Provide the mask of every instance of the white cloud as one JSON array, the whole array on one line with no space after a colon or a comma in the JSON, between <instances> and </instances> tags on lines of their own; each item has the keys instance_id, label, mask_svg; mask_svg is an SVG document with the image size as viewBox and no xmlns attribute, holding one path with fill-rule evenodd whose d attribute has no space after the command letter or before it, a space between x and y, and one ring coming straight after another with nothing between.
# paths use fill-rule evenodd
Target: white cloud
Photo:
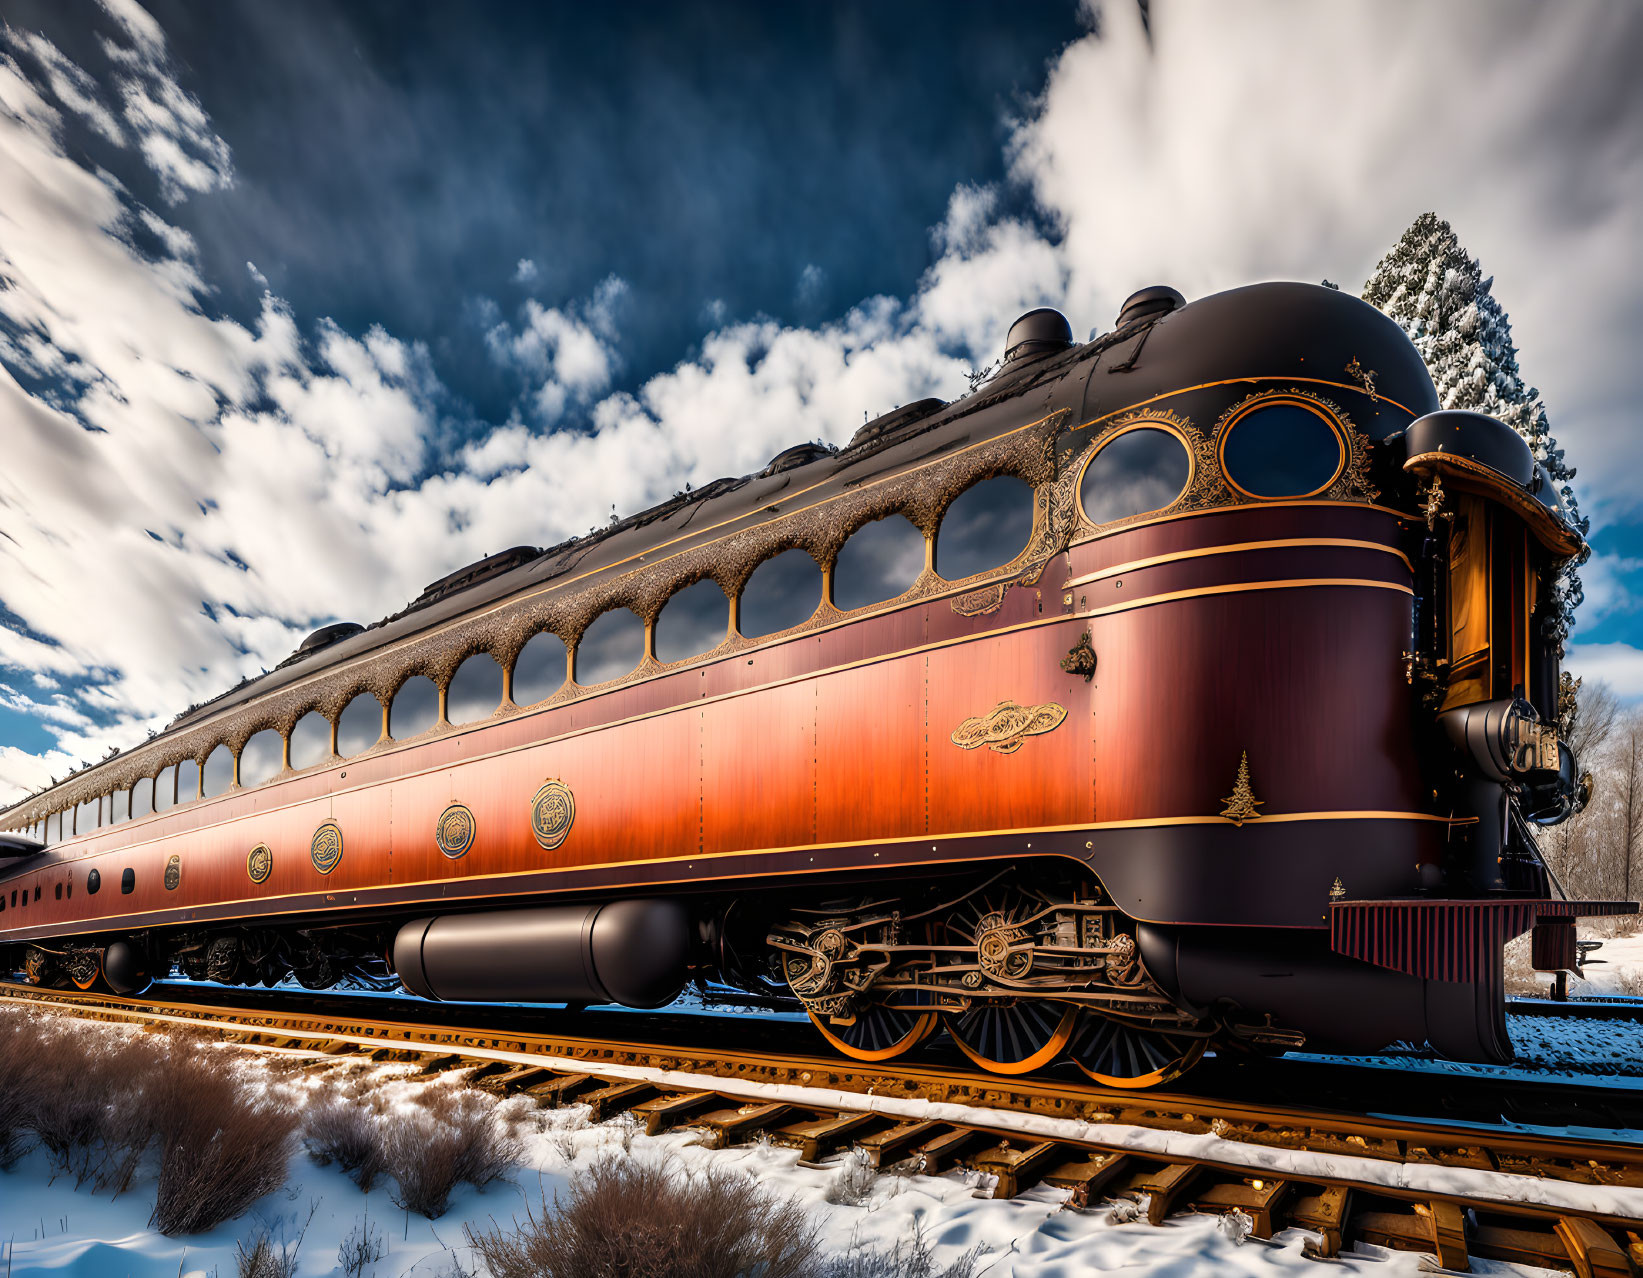
<instances>
[{"instance_id":1,"label":"white cloud","mask_svg":"<svg viewBox=\"0 0 1643 1278\"><path fill-rule=\"evenodd\" d=\"M113 113L104 102L94 79L60 52L50 41L35 33L20 33L0 23L0 33L14 48L27 51L43 67L50 92L65 108L82 117L92 128L118 147L126 144L125 135Z\"/></svg>"},{"instance_id":2,"label":"white cloud","mask_svg":"<svg viewBox=\"0 0 1643 1278\"><path fill-rule=\"evenodd\" d=\"M1591 644L1571 644L1566 651L1565 666L1572 673L1587 680L1606 682L1621 699L1629 701L1643 700L1643 649L1622 642Z\"/></svg>"},{"instance_id":3,"label":"white cloud","mask_svg":"<svg viewBox=\"0 0 1643 1278\"><path fill-rule=\"evenodd\" d=\"M498 364L518 370L534 383L525 398L535 421L550 426L558 421L569 405L586 403L609 387L619 363L616 347L618 311L628 289L624 281L608 276L584 304L569 308L545 307L532 298L521 309L518 330L504 321L496 324L485 335L492 357Z\"/></svg>"},{"instance_id":4,"label":"white cloud","mask_svg":"<svg viewBox=\"0 0 1643 1278\"><path fill-rule=\"evenodd\" d=\"M517 264L513 278L515 283L528 284L534 281L538 276L538 265L530 258L520 258Z\"/></svg>"},{"instance_id":5,"label":"white cloud","mask_svg":"<svg viewBox=\"0 0 1643 1278\"><path fill-rule=\"evenodd\" d=\"M1615 554L1595 554L1580 570L1585 599L1578 613L1579 629L1589 630L1611 615L1635 611L1640 603L1632 585L1643 573L1643 559Z\"/></svg>"}]
</instances>

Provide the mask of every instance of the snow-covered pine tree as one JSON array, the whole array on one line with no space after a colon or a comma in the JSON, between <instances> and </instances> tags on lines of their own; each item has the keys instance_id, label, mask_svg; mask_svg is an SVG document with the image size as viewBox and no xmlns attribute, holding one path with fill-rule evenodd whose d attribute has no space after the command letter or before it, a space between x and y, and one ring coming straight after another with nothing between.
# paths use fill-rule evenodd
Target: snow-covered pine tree
<instances>
[{"instance_id":1,"label":"snow-covered pine tree","mask_svg":"<svg viewBox=\"0 0 1643 1278\"><path fill-rule=\"evenodd\" d=\"M1590 521L1581 515L1571 483L1576 474L1551 434L1545 408L1536 389L1523 381L1507 314L1492 294L1492 277L1484 278L1478 260L1466 254L1450 224L1430 212L1420 215L1378 265L1361 295L1402 326L1424 358L1443 408L1468 409L1489 414L1511 426L1527 441L1536 460L1545 465L1562 497L1564 507L1584 536ZM1563 568L1555 587L1559 602L1556 639L1561 649L1583 595L1578 570L1590 553L1586 551Z\"/></svg>"}]
</instances>

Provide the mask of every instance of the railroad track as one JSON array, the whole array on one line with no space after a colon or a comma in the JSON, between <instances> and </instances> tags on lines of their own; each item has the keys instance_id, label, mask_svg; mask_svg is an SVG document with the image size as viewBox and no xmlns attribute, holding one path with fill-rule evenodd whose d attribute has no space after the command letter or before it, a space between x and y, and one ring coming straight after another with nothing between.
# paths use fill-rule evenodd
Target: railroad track
<instances>
[{"instance_id":1,"label":"railroad track","mask_svg":"<svg viewBox=\"0 0 1643 1278\"><path fill-rule=\"evenodd\" d=\"M1317 1234L1308 1251L1327 1258L1355 1240L1435 1254L1444 1268L1466 1271L1472 1256L1563 1269L1585 1276L1643 1274L1643 1144L1526 1134L1508 1129L1388 1119L1308 1107L1239 1103L1190 1096L1114 1091L1056 1079L1017 1078L898 1062L881 1066L791 1053L748 1052L415 1022L323 1012L61 992L0 982L0 997L88 1019L208 1031L248 1049L300 1057L312 1071L345 1070L368 1062L403 1061L430 1075L460 1069L471 1084L499 1095L526 1095L545 1106L586 1105L594 1122L630 1112L652 1134L687 1125L721 1147L760 1138L796 1148L807 1163L859 1148L875 1167L939 1172L960 1165L992 1176L995 1197L1012 1197L1038 1183L1064 1189L1075 1208L1111 1197L1139 1199L1153 1225L1184 1211L1246 1214L1255 1239L1295 1226Z\"/></svg>"}]
</instances>

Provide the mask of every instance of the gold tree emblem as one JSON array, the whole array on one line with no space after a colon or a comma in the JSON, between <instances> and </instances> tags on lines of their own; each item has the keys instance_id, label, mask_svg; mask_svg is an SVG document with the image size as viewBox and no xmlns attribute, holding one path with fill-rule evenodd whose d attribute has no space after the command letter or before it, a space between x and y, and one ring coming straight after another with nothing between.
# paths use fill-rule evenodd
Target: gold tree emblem
<instances>
[{"instance_id":1,"label":"gold tree emblem","mask_svg":"<svg viewBox=\"0 0 1643 1278\"><path fill-rule=\"evenodd\" d=\"M1250 783L1246 750L1241 756L1233 793L1224 800L1226 805L1220 814L1237 825L1242 825L1244 821L1256 819L1261 815L1257 809L1265 802L1255 798Z\"/></svg>"}]
</instances>

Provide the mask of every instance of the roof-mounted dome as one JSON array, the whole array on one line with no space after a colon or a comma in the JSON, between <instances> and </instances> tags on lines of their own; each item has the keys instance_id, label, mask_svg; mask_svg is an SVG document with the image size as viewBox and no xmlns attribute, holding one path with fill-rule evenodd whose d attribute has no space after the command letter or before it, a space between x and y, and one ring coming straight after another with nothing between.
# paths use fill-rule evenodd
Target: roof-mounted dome
<instances>
[{"instance_id":1,"label":"roof-mounted dome","mask_svg":"<svg viewBox=\"0 0 1643 1278\"><path fill-rule=\"evenodd\" d=\"M777 454L765 468L759 472L760 477L767 477L800 467L832 455L833 450L823 445L812 442L806 442L788 448Z\"/></svg>"},{"instance_id":2,"label":"roof-mounted dome","mask_svg":"<svg viewBox=\"0 0 1643 1278\"><path fill-rule=\"evenodd\" d=\"M1047 355L1073 346L1072 330L1066 316L1052 308L1039 308L1023 314L1009 329L1004 350L1004 364L1008 365L1022 359Z\"/></svg>"},{"instance_id":3,"label":"roof-mounted dome","mask_svg":"<svg viewBox=\"0 0 1643 1278\"><path fill-rule=\"evenodd\" d=\"M1148 315L1171 312L1185 306L1186 300L1178 290L1166 285L1154 285L1137 291L1129 296L1122 305L1115 326L1119 327Z\"/></svg>"},{"instance_id":4,"label":"roof-mounted dome","mask_svg":"<svg viewBox=\"0 0 1643 1278\"><path fill-rule=\"evenodd\" d=\"M338 622L320 628L310 634L298 647L296 655L305 655L322 649L365 630L361 624L352 622Z\"/></svg>"}]
</instances>

